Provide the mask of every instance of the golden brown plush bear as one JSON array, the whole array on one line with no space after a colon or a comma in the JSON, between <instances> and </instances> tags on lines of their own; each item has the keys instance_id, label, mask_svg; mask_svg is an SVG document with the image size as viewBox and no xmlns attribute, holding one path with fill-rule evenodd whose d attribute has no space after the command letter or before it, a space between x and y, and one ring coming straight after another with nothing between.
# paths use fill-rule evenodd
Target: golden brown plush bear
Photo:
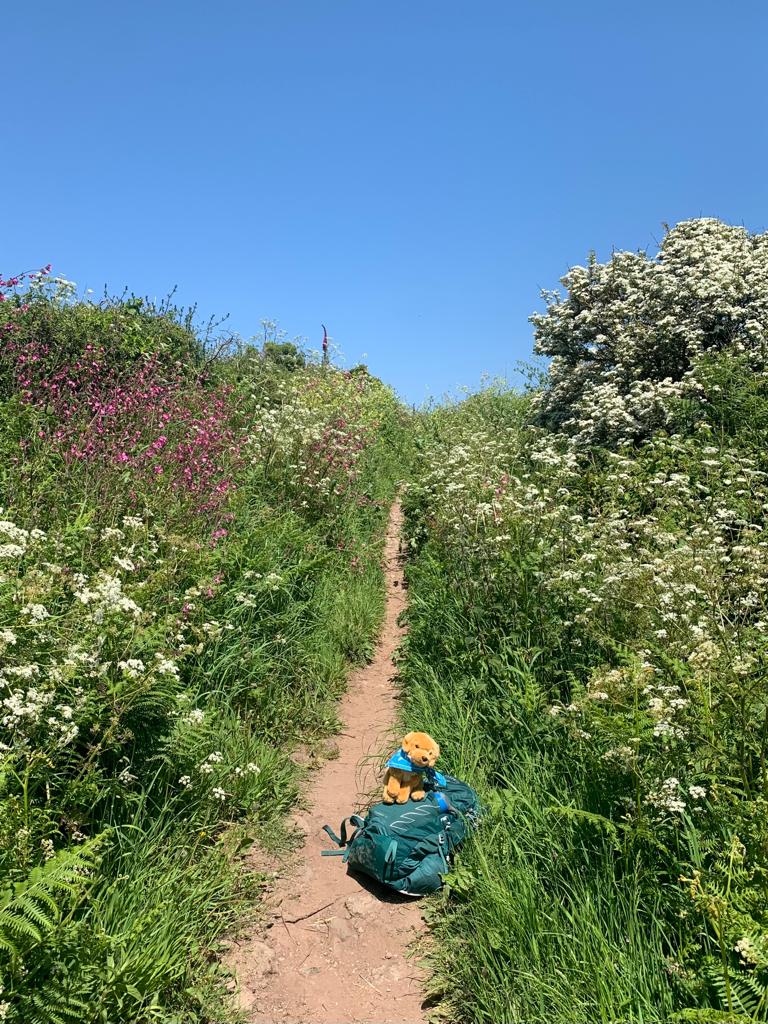
<instances>
[{"instance_id":1,"label":"golden brown plush bear","mask_svg":"<svg viewBox=\"0 0 768 1024\"><path fill-rule=\"evenodd\" d=\"M439 744L424 732L410 732L403 739L401 749L389 760L384 780L383 802L389 804L395 803L402 804L408 801L409 797L417 801L425 798L424 780L427 769L433 769L440 754Z\"/></svg>"}]
</instances>

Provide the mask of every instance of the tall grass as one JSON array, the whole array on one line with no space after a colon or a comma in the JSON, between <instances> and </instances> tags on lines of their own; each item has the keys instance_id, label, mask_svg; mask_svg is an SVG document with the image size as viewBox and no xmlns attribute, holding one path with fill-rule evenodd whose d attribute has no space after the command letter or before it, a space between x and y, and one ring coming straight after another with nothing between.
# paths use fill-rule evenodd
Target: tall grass
<instances>
[{"instance_id":1,"label":"tall grass","mask_svg":"<svg viewBox=\"0 0 768 1024\"><path fill-rule=\"evenodd\" d=\"M236 871L228 826L241 821L240 836L273 843L298 795L299 771L290 756L298 743L313 743L336 727L335 708L349 665L369 657L384 606L379 550L398 473L403 418L393 394L375 379L307 365L297 355L288 366L249 349L211 363L204 343L174 311L133 300L91 305L44 283L6 303L0 333L2 488L0 523L0 894L0 1018L18 1024L183 1024L233 1019L216 956L217 941L257 889Z\"/></svg>"},{"instance_id":2,"label":"tall grass","mask_svg":"<svg viewBox=\"0 0 768 1024\"><path fill-rule=\"evenodd\" d=\"M542 735L535 720L542 700L538 682L518 666L494 692L461 672L456 647L448 654L432 646L436 630L448 637L451 621L463 647L469 635L486 645L495 639L487 632L477 637L443 575L422 561L410 569L410 630L401 667L404 692L403 718L440 737L448 770L478 787L489 810L480 830L462 853L459 865L431 913L431 995L447 1019L463 1023L543 1021L667 1021L678 1003L679 978L670 971L669 895L639 858L617 855L617 832L606 819L576 812L592 803L583 770L553 738Z\"/></svg>"},{"instance_id":3,"label":"tall grass","mask_svg":"<svg viewBox=\"0 0 768 1024\"><path fill-rule=\"evenodd\" d=\"M528 399L493 387L462 404L430 411L419 431L417 472L406 498L410 629L400 658L405 722L439 738L447 768L477 785L490 812L432 910L434 996L447 1019L454 1022L764 1020L768 1014L768 921L765 914L765 571L766 449L755 441L766 403L765 379L757 380L738 359L723 355L697 368L707 387L707 404L682 403L674 410L677 428L615 451L579 450L565 437L527 426ZM732 404L754 410L748 421L735 421L727 411Z\"/></svg>"}]
</instances>

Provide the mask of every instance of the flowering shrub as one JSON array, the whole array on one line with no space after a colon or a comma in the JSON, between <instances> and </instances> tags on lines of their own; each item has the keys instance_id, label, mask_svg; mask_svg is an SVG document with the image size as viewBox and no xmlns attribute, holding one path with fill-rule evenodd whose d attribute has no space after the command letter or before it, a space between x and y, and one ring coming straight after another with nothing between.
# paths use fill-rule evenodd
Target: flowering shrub
<instances>
[{"instance_id":1,"label":"flowering shrub","mask_svg":"<svg viewBox=\"0 0 768 1024\"><path fill-rule=\"evenodd\" d=\"M110 367L131 367L137 359L155 354L170 366L201 364L204 349L192 329L191 312L172 307L170 299L158 304L137 297L104 300L99 303L78 300L76 284L60 276L52 276L49 264L41 270L0 279L0 372L5 395L13 393L15 372L34 369L38 379L53 378L68 367L86 373L95 353Z\"/></svg>"},{"instance_id":2,"label":"flowering shrub","mask_svg":"<svg viewBox=\"0 0 768 1024\"><path fill-rule=\"evenodd\" d=\"M548 384L533 402L540 421L572 434L581 445L615 443L621 439L647 436L652 430L670 423L677 397L696 396L702 387L695 368L701 355L725 351L746 355L755 371L764 372L768 355L768 234L752 235L745 229L706 218L682 222L667 233L654 260L642 253L616 252L605 265L592 258L586 267L573 267L562 280L568 294L564 300L556 291L543 292L548 309L531 317L535 329L536 351L551 358Z\"/></svg>"},{"instance_id":3,"label":"flowering shrub","mask_svg":"<svg viewBox=\"0 0 768 1024\"><path fill-rule=\"evenodd\" d=\"M486 840L465 856L437 925L438 973L455 1019L556 1020L764 1020L768 1011L768 926L763 895L768 843L765 758L768 663L768 461L768 383L756 322L765 323L768 268L763 262L765 239L712 222L691 222L668 233L658 262L618 253L609 264L572 272L570 297L537 320L537 332L555 359L545 389L522 397L494 386L457 406L437 408L422 423L418 472L407 496L411 607L403 668L408 717L452 741L452 770L474 778L485 792L490 811Z\"/></svg>"}]
</instances>

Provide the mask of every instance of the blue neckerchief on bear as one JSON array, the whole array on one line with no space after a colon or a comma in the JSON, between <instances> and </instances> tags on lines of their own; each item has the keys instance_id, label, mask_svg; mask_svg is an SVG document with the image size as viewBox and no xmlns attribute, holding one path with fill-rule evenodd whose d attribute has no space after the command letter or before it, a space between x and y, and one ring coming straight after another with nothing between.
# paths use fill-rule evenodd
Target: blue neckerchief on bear
<instances>
[{"instance_id":1,"label":"blue neckerchief on bear","mask_svg":"<svg viewBox=\"0 0 768 1024\"><path fill-rule=\"evenodd\" d=\"M416 765L412 762L401 748L390 757L385 766L411 772L426 773L428 779L437 785L442 786L446 785L446 778L440 773L433 768L425 766Z\"/></svg>"}]
</instances>

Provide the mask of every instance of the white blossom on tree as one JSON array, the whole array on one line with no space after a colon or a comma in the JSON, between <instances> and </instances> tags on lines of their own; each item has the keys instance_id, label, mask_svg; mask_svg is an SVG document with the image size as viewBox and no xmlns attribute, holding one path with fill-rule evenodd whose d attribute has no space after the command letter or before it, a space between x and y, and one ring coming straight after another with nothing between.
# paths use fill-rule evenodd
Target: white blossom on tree
<instances>
[{"instance_id":1,"label":"white blossom on tree","mask_svg":"<svg viewBox=\"0 0 768 1024\"><path fill-rule=\"evenodd\" d=\"M545 290L546 312L533 314L536 352L551 358L547 385L534 402L541 422L571 435L582 445L611 444L625 438L639 438L668 423L675 399L701 391L695 368L700 356L725 351L747 356L755 369L763 370L768 363L768 234L750 234L745 228L727 225L715 219L704 218L681 222L667 233L655 258L643 253L615 252L606 264L591 257L586 267L576 266L561 280L568 294Z\"/></svg>"}]
</instances>

